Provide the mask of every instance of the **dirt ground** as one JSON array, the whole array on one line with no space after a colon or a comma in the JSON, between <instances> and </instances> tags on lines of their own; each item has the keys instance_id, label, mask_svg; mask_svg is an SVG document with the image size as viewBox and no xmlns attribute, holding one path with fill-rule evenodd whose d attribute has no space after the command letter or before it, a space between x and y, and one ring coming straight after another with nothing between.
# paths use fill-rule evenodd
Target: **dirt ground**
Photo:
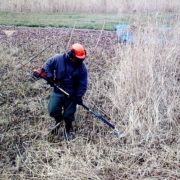
<instances>
[{"instance_id":1,"label":"dirt ground","mask_svg":"<svg viewBox=\"0 0 180 180\"><path fill-rule=\"evenodd\" d=\"M24 43L35 41L33 42L39 42L43 40L45 44L48 41L54 41L54 43L59 44L61 47L63 42L65 47L66 46L71 45L76 42L82 43L85 47L91 47L92 50L97 45L100 47L104 47L104 48L111 45L115 43L117 39L116 36L116 32L114 31L89 30L84 29L84 30L68 28L64 28L48 27L44 28L40 27L24 27L4 26L0 26L0 42L10 42L13 44L17 44L21 45Z\"/></svg>"}]
</instances>

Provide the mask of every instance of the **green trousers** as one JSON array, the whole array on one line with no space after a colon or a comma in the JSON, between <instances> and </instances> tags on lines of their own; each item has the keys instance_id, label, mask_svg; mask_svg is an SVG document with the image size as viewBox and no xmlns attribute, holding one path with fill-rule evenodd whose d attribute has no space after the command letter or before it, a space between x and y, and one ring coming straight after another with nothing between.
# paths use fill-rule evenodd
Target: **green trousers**
<instances>
[{"instance_id":1,"label":"green trousers","mask_svg":"<svg viewBox=\"0 0 180 180\"><path fill-rule=\"evenodd\" d=\"M65 95L60 92L55 92L53 88L50 95L50 99L48 105L48 112L50 116L55 118L56 119L64 119L66 123L67 122L71 122L70 123L76 119L74 118L76 110L76 106L77 104L72 100Z\"/></svg>"}]
</instances>

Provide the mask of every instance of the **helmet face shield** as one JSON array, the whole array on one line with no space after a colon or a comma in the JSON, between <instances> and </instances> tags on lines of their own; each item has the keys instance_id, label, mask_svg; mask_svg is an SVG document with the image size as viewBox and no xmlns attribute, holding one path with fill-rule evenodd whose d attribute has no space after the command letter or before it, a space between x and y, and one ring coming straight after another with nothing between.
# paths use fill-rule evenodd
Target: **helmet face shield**
<instances>
[{"instance_id":1,"label":"helmet face shield","mask_svg":"<svg viewBox=\"0 0 180 180\"><path fill-rule=\"evenodd\" d=\"M81 64L84 60L86 58L81 59L83 58L78 58L75 56L74 55L71 59L71 62L74 64Z\"/></svg>"},{"instance_id":2,"label":"helmet face shield","mask_svg":"<svg viewBox=\"0 0 180 180\"><path fill-rule=\"evenodd\" d=\"M76 56L77 61L82 62L83 62L85 58L77 58Z\"/></svg>"}]
</instances>

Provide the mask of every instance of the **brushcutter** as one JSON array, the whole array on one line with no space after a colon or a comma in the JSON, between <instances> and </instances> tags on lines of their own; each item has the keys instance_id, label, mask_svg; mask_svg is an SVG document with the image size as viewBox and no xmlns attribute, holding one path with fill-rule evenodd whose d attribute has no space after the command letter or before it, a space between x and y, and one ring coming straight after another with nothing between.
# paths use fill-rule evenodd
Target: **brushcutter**
<instances>
[{"instance_id":1,"label":"brushcutter","mask_svg":"<svg viewBox=\"0 0 180 180\"><path fill-rule=\"evenodd\" d=\"M80 104L81 106L95 116L106 124L114 130L114 134L117 136L120 136L121 133L120 130L119 130L113 125L97 113L91 110L90 108L83 104ZM34 69L31 73L31 75L35 80L44 79L46 82L47 80L47 79L45 75L45 70L42 68L36 68L38 69ZM54 83L53 82L53 86L60 90L62 92L74 101L77 102L77 99L62 89L58 84Z\"/></svg>"}]
</instances>

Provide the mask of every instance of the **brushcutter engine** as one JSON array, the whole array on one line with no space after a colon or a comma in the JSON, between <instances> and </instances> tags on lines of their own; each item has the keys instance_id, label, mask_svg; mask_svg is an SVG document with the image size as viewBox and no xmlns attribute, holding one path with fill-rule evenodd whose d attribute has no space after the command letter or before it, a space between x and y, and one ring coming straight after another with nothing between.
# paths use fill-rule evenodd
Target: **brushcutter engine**
<instances>
[{"instance_id":1,"label":"brushcutter engine","mask_svg":"<svg viewBox=\"0 0 180 180\"><path fill-rule=\"evenodd\" d=\"M34 69L31 73L31 78L32 76L35 80L39 80L41 78L46 79L45 76L45 69L40 67L36 69Z\"/></svg>"}]
</instances>

